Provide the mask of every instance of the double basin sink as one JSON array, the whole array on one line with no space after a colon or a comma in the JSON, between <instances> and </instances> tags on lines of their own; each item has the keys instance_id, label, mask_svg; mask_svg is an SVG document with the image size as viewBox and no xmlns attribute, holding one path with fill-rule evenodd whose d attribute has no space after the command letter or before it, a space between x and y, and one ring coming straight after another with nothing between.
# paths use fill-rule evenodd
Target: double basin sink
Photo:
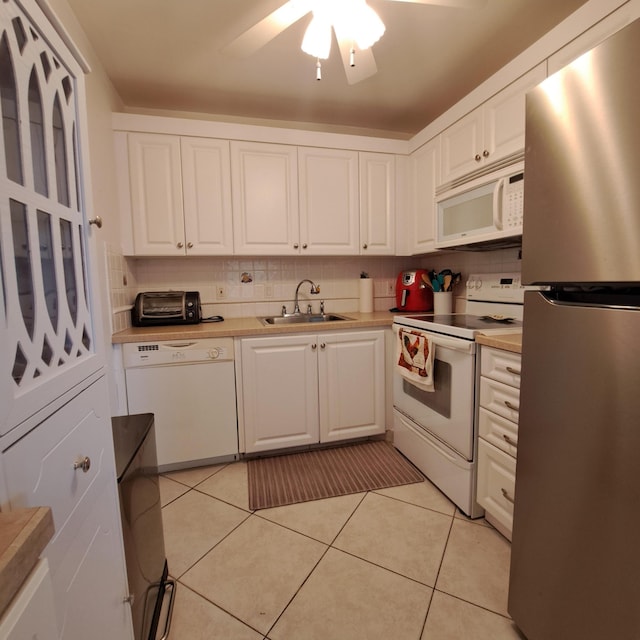
<instances>
[{"instance_id":1,"label":"double basin sink","mask_svg":"<svg viewBox=\"0 0 640 640\"><path fill-rule=\"evenodd\" d=\"M265 326L284 325L294 324L317 323L322 323L338 321L352 320L352 318L335 314L294 314L296 315L274 316L258 318Z\"/></svg>"}]
</instances>

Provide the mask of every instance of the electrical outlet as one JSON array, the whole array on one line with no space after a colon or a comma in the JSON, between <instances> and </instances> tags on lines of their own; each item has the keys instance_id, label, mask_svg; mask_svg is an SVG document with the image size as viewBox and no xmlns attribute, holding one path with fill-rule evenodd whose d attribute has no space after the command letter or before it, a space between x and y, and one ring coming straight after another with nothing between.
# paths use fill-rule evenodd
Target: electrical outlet
<instances>
[{"instance_id":1,"label":"electrical outlet","mask_svg":"<svg viewBox=\"0 0 640 640\"><path fill-rule=\"evenodd\" d=\"M265 287L265 297L268 298L273 298L274 294L274 288L273 284L266 284Z\"/></svg>"},{"instance_id":2,"label":"electrical outlet","mask_svg":"<svg viewBox=\"0 0 640 640\"><path fill-rule=\"evenodd\" d=\"M388 281L387 284L387 295L391 296L395 295L395 283L392 281Z\"/></svg>"},{"instance_id":3,"label":"electrical outlet","mask_svg":"<svg viewBox=\"0 0 640 640\"><path fill-rule=\"evenodd\" d=\"M216 298L219 299L225 299L227 296L227 291L225 286L223 285L218 285L216 289Z\"/></svg>"}]
</instances>

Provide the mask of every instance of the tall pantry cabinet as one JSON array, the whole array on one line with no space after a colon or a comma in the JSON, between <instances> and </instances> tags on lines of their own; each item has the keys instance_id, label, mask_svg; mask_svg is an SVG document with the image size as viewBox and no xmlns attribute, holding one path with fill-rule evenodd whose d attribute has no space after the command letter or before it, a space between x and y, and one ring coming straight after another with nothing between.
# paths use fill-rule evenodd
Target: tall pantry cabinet
<instances>
[{"instance_id":1,"label":"tall pantry cabinet","mask_svg":"<svg viewBox=\"0 0 640 640\"><path fill-rule=\"evenodd\" d=\"M102 639L128 640L133 637L118 502L107 387L98 310L96 304L97 279L92 268L89 224L90 186L84 177L88 176L83 59L71 52L34 0L8 0L0 4L0 55L2 132L0 158L0 407L0 508L4 511L43 506L51 508L55 531L43 554L50 569L57 635L61 640Z\"/></svg>"}]
</instances>

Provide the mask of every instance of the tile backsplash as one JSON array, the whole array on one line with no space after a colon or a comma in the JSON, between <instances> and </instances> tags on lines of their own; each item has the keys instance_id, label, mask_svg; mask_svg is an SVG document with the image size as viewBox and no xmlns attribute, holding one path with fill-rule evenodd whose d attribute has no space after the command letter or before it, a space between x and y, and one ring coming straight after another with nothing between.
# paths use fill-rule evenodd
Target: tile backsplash
<instances>
[{"instance_id":1,"label":"tile backsplash","mask_svg":"<svg viewBox=\"0 0 640 640\"><path fill-rule=\"evenodd\" d=\"M319 310L320 300L324 300L326 312L346 313L359 311L359 275L365 271L374 282L374 310L386 310L395 306L395 281L399 271L417 268L441 270L447 268L462 272L464 281L470 273L520 272L519 249L508 249L486 252L457 252L437 253L419 257L225 257L143 258L124 257L116 247L108 246L107 253L113 333L130 327L130 309L138 292L158 290L196 290L200 292L204 316L219 315L230 318L280 314L283 305L292 312L296 286L302 279L309 279L320 286L320 295L310 295L308 283L300 287L300 305L303 310L310 303L314 312ZM465 290L461 284L456 292L457 307L464 304Z\"/></svg>"}]
</instances>

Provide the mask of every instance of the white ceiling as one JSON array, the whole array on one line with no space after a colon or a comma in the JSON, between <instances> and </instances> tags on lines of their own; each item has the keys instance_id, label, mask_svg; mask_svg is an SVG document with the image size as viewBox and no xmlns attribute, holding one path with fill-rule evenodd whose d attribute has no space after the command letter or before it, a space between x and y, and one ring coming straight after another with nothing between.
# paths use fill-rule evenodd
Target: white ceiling
<instances>
[{"instance_id":1,"label":"white ceiling","mask_svg":"<svg viewBox=\"0 0 640 640\"><path fill-rule=\"evenodd\" d=\"M283 0L68 0L128 110L167 110L256 119L312 123L328 131L352 127L375 130L406 139L417 132L583 4L587 0L489 0L482 9L461 9L386 0L368 0L386 25L386 34L372 47L379 72L354 86L347 83L335 39L329 60L323 62L323 80L315 80L315 60L301 51L300 44L311 14L299 20L246 60L222 53L222 48L282 4Z\"/></svg>"}]
</instances>

